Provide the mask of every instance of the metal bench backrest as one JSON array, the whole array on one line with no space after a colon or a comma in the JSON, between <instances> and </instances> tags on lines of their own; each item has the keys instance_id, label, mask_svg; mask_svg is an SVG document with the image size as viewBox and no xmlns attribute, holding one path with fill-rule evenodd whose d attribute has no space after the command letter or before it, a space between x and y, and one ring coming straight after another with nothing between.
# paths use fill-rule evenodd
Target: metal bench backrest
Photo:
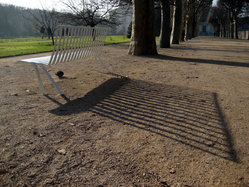
<instances>
[{"instance_id":1,"label":"metal bench backrest","mask_svg":"<svg viewBox=\"0 0 249 187\"><path fill-rule=\"evenodd\" d=\"M105 40L108 30L108 28L103 28L76 26L59 26L57 36L56 34L54 49L50 59L49 64L55 64L61 62L71 61L83 58L87 56L100 56L101 48L104 44Z\"/></svg>"}]
</instances>

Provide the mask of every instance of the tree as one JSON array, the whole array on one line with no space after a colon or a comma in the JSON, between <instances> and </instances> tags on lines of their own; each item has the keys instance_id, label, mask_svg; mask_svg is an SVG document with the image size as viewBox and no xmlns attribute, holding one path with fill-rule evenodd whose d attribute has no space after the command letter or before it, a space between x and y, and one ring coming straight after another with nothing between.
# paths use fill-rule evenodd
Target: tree
<instances>
[{"instance_id":1,"label":"tree","mask_svg":"<svg viewBox=\"0 0 249 187\"><path fill-rule=\"evenodd\" d=\"M25 19L27 19L31 21L38 32L41 30L41 26L42 28L43 26L48 33L49 39L51 35L52 43L54 46L54 35L58 25L60 23L58 14L60 14L53 9L52 11L48 10L43 9L41 10L39 9L35 10L29 9L28 11L30 16Z\"/></svg>"},{"instance_id":2,"label":"tree","mask_svg":"<svg viewBox=\"0 0 249 187\"><path fill-rule=\"evenodd\" d=\"M22 7L18 7L11 5L5 5L0 3L0 37L12 37L37 36L37 32L33 29L33 25L28 20L23 17L27 15L27 11L26 9Z\"/></svg>"},{"instance_id":3,"label":"tree","mask_svg":"<svg viewBox=\"0 0 249 187\"><path fill-rule=\"evenodd\" d=\"M129 51L128 53L132 55L157 55L157 51L155 38L154 25L154 1L152 0L134 0L132 1L133 5L133 10L132 31L132 35L130 44Z\"/></svg>"},{"instance_id":4,"label":"tree","mask_svg":"<svg viewBox=\"0 0 249 187\"><path fill-rule=\"evenodd\" d=\"M227 10L222 6L220 2L218 2L216 7L213 7L210 19L210 23L212 23L215 29L216 27L217 31L217 32L220 37L226 37L228 36L229 24L229 18Z\"/></svg>"},{"instance_id":5,"label":"tree","mask_svg":"<svg viewBox=\"0 0 249 187\"><path fill-rule=\"evenodd\" d=\"M170 5L170 1L168 0L160 0L161 10L161 25L160 42L160 47L163 48L170 48L170 44L171 30L171 20Z\"/></svg>"},{"instance_id":6,"label":"tree","mask_svg":"<svg viewBox=\"0 0 249 187\"><path fill-rule=\"evenodd\" d=\"M131 21L128 27L127 34L127 38L131 38L132 27L132 23Z\"/></svg>"},{"instance_id":7,"label":"tree","mask_svg":"<svg viewBox=\"0 0 249 187\"><path fill-rule=\"evenodd\" d=\"M183 26L182 25L183 14L182 13L183 6L182 5L182 0L160 0L161 10L161 26L160 43L160 47L163 48L170 48L170 44L172 43L179 44Z\"/></svg>"},{"instance_id":8,"label":"tree","mask_svg":"<svg viewBox=\"0 0 249 187\"><path fill-rule=\"evenodd\" d=\"M76 0L67 0L67 2L63 2L69 10L69 12L65 12L63 17L67 20L72 24L77 25L81 25L94 27L99 24L104 25L117 25L118 23L118 17L123 14L126 12L121 12L120 13L118 8L131 3L130 0Z\"/></svg>"},{"instance_id":9,"label":"tree","mask_svg":"<svg viewBox=\"0 0 249 187\"><path fill-rule=\"evenodd\" d=\"M247 5L249 2L249 0L220 0L219 3L224 7L225 7L228 12L229 17L230 21L230 37L238 39L238 17L241 12L242 14L243 8L243 7Z\"/></svg>"},{"instance_id":10,"label":"tree","mask_svg":"<svg viewBox=\"0 0 249 187\"><path fill-rule=\"evenodd\" d=\"M187 3L187 12L188 16L187 33L187 39L192 39L190 38L196 37L198 29L199 18L200 18L202 13L206 10L208 9L209 10L211 6L212 2L212 0L189 0Z\"/></svg>"},{"instance_id":11,"label":"tree","mask_svg":"<svg viewBox=\"0 0 249 187\"><path fill-rule=\"evenodd\" d=\"M179 44L180 40L180 38L182 30L182 14L183 16L182 11L183 7L182 4L182 0L176 0L175 18L174 31L173 35L173 39L172 43L175 44Z\"/></svg>"}]
</instances>

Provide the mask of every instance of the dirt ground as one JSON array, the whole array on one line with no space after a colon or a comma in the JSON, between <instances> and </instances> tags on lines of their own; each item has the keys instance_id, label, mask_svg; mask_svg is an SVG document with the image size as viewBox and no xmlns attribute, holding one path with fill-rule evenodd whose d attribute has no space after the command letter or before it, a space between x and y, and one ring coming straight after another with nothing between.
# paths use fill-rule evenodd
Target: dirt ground
<instances>
[{"instance_id":1,"label":"dirt ground","mask_svg":"<svg viewBox=\"0 0 249 187\"><path fill-rule=\"evenodd\" d=\"M21 63L16 61L26 58L41 56L41 54L31 55L0 59L0 186L156 186L249 186L249 45L249 41L221 39L200 37L178 45L173 45L171 49L158 49L160 56L147 56L137 57L127 55L128 44L104 46L102 57L113 72L130 77L128 78L119 78L106 74L101 65L90 57L83 60L51 66L47 68L64 93L71 100L67 102L58 94L43 72L42 76L48 96L42 96L38 84L34 69L30 64ZM63 70L66 76L62 79L56 78L55 73L59 70Z\"/></svg>"}]
</instances>

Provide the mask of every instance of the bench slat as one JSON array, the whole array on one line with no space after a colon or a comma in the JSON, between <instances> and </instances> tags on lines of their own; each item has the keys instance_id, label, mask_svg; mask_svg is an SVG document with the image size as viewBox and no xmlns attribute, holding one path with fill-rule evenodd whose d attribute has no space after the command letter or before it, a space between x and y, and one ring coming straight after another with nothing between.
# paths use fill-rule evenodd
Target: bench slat
<instances>
[{"instance_id":1,"label":"bench slat","mask_svg":"<svg viewBox=\"0 0 249 187\"><path fill-rule=\"evenodd\" d=\"M89 56L100 56L101 48L104 44L105 39L108 29L106 28L96 28L76 26L59 26L58 31L55 38L55 45L51 56L50 56L20 60L23 62L35 63L40 64L47 65L59 63L59 62L72 61L83 58Z\"/></svg>"}]
</instances>

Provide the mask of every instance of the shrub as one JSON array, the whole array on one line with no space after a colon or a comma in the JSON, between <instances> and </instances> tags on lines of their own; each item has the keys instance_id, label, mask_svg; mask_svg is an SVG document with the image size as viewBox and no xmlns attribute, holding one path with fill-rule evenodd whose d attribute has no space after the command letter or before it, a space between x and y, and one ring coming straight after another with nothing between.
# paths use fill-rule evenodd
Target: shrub
<instances>
[{"instance_id":1,"label":"shrub","mask_svg":"<svg viewBox=\"0 0 249 187\"><path fill-rule=\"evenodd\" d=\"M131 21L128 27L127 36L127 38L131 38L132 28L132 23Z\"/></svg>"}]
</instances>

